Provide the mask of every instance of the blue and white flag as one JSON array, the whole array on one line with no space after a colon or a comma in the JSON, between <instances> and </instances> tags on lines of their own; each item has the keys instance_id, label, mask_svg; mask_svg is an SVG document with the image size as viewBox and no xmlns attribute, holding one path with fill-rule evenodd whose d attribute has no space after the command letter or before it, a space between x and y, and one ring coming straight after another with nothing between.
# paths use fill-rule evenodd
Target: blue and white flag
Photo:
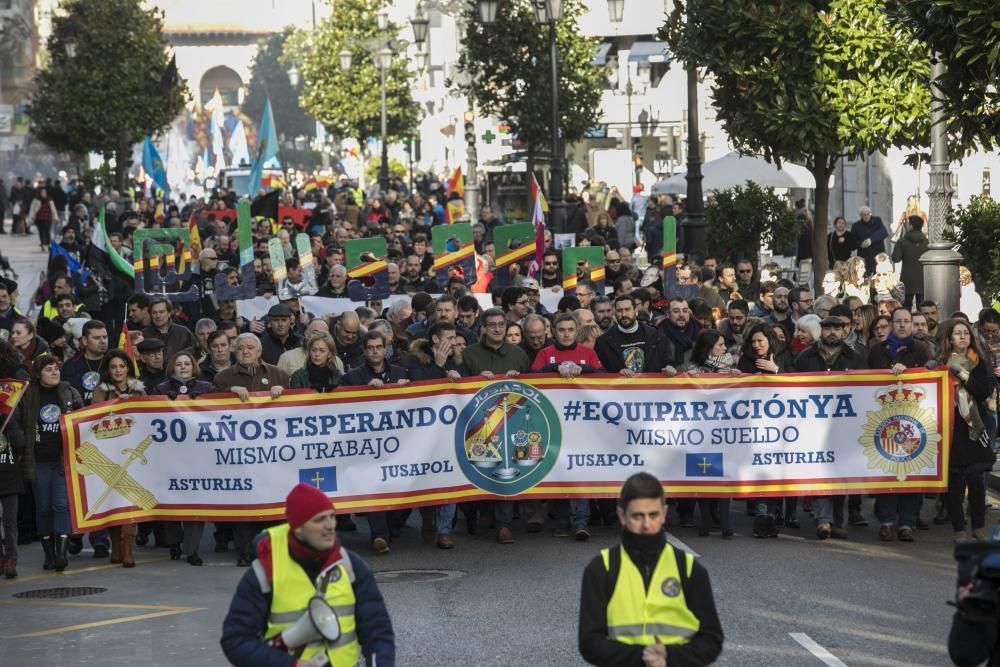
<instances>
[{"instance_id":1,"label":"blue and white flag","mask_svg":"<svg viewBox=\"0 0 1000 667\"><path fill-rule=\"evenodd\" d=\"M278 144L270 102L267 98L258 131L257 144L253 164L250 175L249 192L251 199L260 191L265 163L270 162L277 166Z\"/></svg>"},{"instance_id":2,"label":"blue and white flag","mask_svg":"<svg viewBox=\"0 0 1000 667\"><path fill-rule=\"evenodd\" d=\"M169 187L165 165L151 139L147 136L144 141L143 148L142 166L145 171L151 178L156 186L164 192L164 198L169 198Z\"/></svg>"}]
</instances>

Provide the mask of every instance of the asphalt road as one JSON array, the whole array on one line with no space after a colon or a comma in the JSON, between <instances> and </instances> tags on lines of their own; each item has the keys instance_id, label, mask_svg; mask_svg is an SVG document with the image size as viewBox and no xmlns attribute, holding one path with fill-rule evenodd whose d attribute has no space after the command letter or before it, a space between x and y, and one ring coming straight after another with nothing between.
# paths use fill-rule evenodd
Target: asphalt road
<instances>
[{"instance_id":1,"label":"asphalt road","mask_svg":"<svg viewBox=\"0 0 1000 667\"><path fill-rule=\"evenodd\" d=\"M742 503L734 503L735 539L698 538L694 530L669 525L672 536L698 553L711 575L726 640L719 666L896 665L938 667L949 664L945 647L951 613L945 602L953 596L954 575L949 527L918 533L916 543L878 543L874 528L852 530L850 541L816 541L811 529L790 532L775 540L753 540ZM344 545L361 553L379 574L395 627L400 665L581 665L575 642L580 576L585 565L601 548L617 542L617 530L599 527L587 544L553 537L547 532L529 535L516 525L514 546L497 545L491 537L472 538L458 530L455 551L444 552L420 542L415 516L388 556L376 557L369 552L364 532L343 534ZM38 543L22 548L19 579L0 581L0 667L42 664L77 665L224 665L218 642L222 620L241 571L232 554L214 554L207 542L203 548L204 568L168 560L165 549L137 548L138 568L129 571L93 559L89 549L73 559L63 575L43 572ZM20 275L22 309L33 292L47 255L38 251L35 238L0 236L0 253L9 256ZM56 587L95 587L107 590L90 595L60 599L18 599L15 594ZM871 500L864 509L871 517Z\"/></svg>"},{"instance_id":2,"label":"asphalt road","mask_svg":"<svg viewBox=\"0 0 1000 667\"><path fill-rule=\"evenodd\" d=\"M878 543L874 528L852 529L850 541L816 541L811 530L790 531L774 541L753 539L741 503L734 503L735 539L699 538L693 530L670 525L671 537L697 552L710 573L727 641L718 665L897 665L937 667L949 664L945 646L951 613L945 603L953 593L950 527L918 533L916 543ZM603 547L618 541L615 528L596 528L590 542L579 543L544 532L530 535L517 525L515 545L497 545L490 536L469 537L458 527L455 550L446 552L421 543L416 513L389 555L376 558L368 548L364 521L359 521L361 531L342 535L344 545L361 553L378 574L395 625L399 665L582 665L575 646L580 575L587 562ZM165 549L137 548L138 568L129 571L94 559L86 548L62 575L42 572L38 544L23 548L19 579L0 582L1 665L52 664L75 665L180 665L225 664L218 645L221 624L242 569L235 567L233 554L213 554L207 534L202 568L168 560ZM53 587L100 587L106 592L57 600L15 599L14 594ZM792 637L800 633L830 654L825 663Z\"/></svg>"}]
</instances>

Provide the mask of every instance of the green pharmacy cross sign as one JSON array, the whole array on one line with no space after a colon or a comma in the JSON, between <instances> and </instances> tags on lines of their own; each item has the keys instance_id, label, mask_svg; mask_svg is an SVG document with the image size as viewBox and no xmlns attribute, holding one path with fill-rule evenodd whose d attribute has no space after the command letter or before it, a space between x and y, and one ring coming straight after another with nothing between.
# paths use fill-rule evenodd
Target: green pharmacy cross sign
<instances>
[{"instance_id":1,"label":"green pharmacy cross sign","mask_svg":"<svg viewBox=\"0 0 1000 667\"><path fill-rule=\"evenodd\" d=\"M498 137L492 131L488 129L481 137L486 144L492 144L494 139Z\"/></svg>"}]
</instances>

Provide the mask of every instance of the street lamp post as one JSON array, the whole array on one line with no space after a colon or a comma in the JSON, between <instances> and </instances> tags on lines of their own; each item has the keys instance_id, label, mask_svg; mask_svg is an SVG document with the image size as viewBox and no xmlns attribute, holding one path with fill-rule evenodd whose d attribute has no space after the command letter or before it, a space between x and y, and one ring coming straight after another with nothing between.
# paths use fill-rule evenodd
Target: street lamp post
<instances>
[{"instance_id":1,"label":"street lamp post","mask_svg":"<svg viewBox=\"0 0 1000 667\"><path fill-rule=\"evenodd\" d=\"M378 177L379 188L382 193L387 192L389 183L388 160L387 105L387 94L386 85L387 73L392 63L393 53L390 39L383 35L388 29L389 24L387 11L383 10L377 14L377 26L383 37L366 43L380 76L380 119L381 161ZM338 54L341 68L346 71L350 69L353 61L353 52L346 48Z\"/></svg>"},{"instance_id":2,"label":"street lamp post","mask_svg":"<svg viewBox=\"0 0 1000 667\"><path fill-rule=\"evenodd\" d=\"M688 254L695 251L707 253L706 225L704 215L701 164L701 145L699 129L698 75L696 66L689 65L687 69L688 135L688 144L686 217L683 224L685 235L685 246L684 251Z\"/></svg>"},{"instance_id":3,"label":"street lamp post","mask_svg":"<svg viewBox=\"0 0 1000 667\"><path fill-rule=\"evenodd\" d=\"M467 150L467 163L464 181L464 201L465 213L473 223L478 219L480 208L480 186L478 180L478 160L474 124L471 132L465 132ZM423 48L427 41L429 20L425 12L427 6L424 0L419 0L415 17L411 21L415 42L419 48L418 55L418 69L424 69L420 60L426 60L428 53ZM467 0L459 0L457 4L448 0L429 0L429 4L445 14L454 14L457 31L461 34L465 33L467 26L465 13L469 8ZM481 0L479 7L481 17L495 19L498 0ZM474 122L473 102L469 99L469 110L464 115L464 120L467 127Z\"/></svg>"},{"instance_id":4,"label":"street lamp post","mask_svg":"<svg viewBox=\"0 0 1000 667\"><path fill-rule=\"evenodd\" d=\"M940 100L941 92L936 83L945 72L945 66L941 59L935 56L931 74L931 150L932 154L928 193L929 199L928 231L929 241L928 251L921 256L920 260L924 267L925 298L934 301L941 313L951 313L959 310L960 297L959 270L961 256L944 238L953 195L946 129L946 115Z\"/></svg>"}]
</instances>

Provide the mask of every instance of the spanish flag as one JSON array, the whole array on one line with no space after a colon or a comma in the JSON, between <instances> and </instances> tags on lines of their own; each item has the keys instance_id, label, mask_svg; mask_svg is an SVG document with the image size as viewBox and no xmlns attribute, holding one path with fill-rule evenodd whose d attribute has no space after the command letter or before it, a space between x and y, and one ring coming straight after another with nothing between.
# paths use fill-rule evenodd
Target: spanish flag
<instances>
[{"instance_id":1,"label":"spanish flag","mask_svg":"<svg viewBox=\"0 0 1000 667\"><path fill-rule=\"evenodd\" d=\"M189 231L191 252L193 257L196 258L200 255L202 248L199 229L197 223L197 215L193 212L190 217L188 225Z\"/></svg>"},{"instance_id":2,"label":"spanish flag","mask_svg":"<svg viewBox=\"0 0 1000 667\"><path fill-rule=\"evenodd\" d=\"M132 361L133 371L135 377L139 376L139 370L137 362L137 352L131 340L127 323L124 323L119 338L118 347L122 349Z\"/></svg>"},{"instance_id":3,"label":"spanish flag","mask_svg":"<svg viewBox=\"0 0 1000 667\"><path fill-rule=\"evenodd\" d=\"M276 174L272 174L262 177L260 181L262 187L274 189L284 189L288 186L283 178Z\"/></svg>"},{"instance_id":4,"label":"spanish flag","mask_svg":"<svg viewBox=\"0 0 1000 667\"><path fill-rule=\"evenodd\" d=\"M0 381L0 432L5 427L18 402L23 395L28 382L27 381L11 378L2 378Z\"/></svg>"}]
</instances>

